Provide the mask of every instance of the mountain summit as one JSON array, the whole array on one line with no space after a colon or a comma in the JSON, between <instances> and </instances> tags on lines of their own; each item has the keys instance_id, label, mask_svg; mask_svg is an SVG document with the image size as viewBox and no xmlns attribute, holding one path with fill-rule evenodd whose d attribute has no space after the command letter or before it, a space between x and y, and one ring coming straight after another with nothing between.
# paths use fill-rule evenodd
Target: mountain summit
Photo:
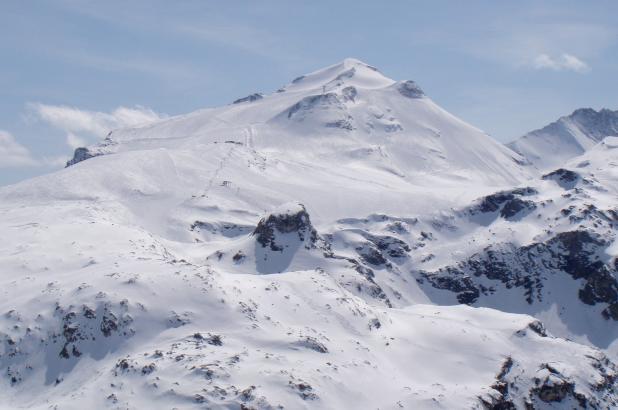
<instances>
[{"instance_id":1,"label":"mountain summit","mask_svg":"<svg viewBox=\"0 0 618 410\"><path fill-rule=\"evenodd\" d=\"M346 59L339 63L299 77L272 94L253 93L226 106L198 111L135 128L114 130L104 143L78 152L71 164L89 156L165 146L194 148L201 144L222 143L230 140L258 150L271 149L285 152L289 156L326 160L327 164L337 163L342 168L361 161L368 168L387 170L406 179L421 173L432 179L479 181L496 185L520 181L527 175L520 165L523 159L478 129L457 118L434 103L415 82L390 80L375 68L356 59Z\"/></svg>"},{"instance_id":2,"label":"mountain summit","mask_svg":"<svg viewBox=\"0 0 618 410\"><path fill-rule=\"evenodd\" d=\"M598 143L606 137L618 135L618 112L607 109L595 110L591 108L581 108L576 110L570 115L562 117L556 121L540 129L531 132L507 145L523 156L530 162L542 170L557 166L574 157L583 153Z\"/></svg>"}]
</instances>

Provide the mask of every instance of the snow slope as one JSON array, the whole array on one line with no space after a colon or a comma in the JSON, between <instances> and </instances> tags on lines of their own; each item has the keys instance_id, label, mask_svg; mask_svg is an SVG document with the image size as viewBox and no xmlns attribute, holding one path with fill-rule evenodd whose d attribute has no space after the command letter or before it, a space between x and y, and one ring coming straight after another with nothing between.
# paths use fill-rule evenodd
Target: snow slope
<instances>
[{"instance_id":1,"label":"snow slope","mask_svg":"<svg viewBox=\"0 0 618 410\"><path fill-rule=\"evenodd\" d=\"M342 62L296 79L273 94L223 107L198 111L141 127L113 131L104 147L95 147L103 152L117 152L130 150L167 147L197 149L201 145L234 141L259 151L275 152L307 161L330 164L333 160L345 167L360 162L373 168L405 178L424 173L431 177L438 176L457 181L464 179L496 184L515 182L527 176L517 163L521 158L482 132L441 109L413 81L395 81L386 77L374 68L354 59L347 59Z\"/></svg>"},{"instance_id":2,"label":"snow slope","mask_svg":"<svg viewBox=\"0 0 618 410\"><path fill-rule=\"evenodd\" d=\"M560 172L536 179L521 164L523 159L475 128L442 110L412 81L396 82L358 60L351 59L301 77L271 95L253 94L225 107L203 110L131 129L114 130L100 145L79 150L67 169L0 189L0 231L7 240L0 243L0 406L44 408L210 408L233 409L310 408L438 408L611 408L618 403L613 345L616 334L612 295L615 267L614 221L606 220L616 195L615 162L615 140L608 139L567 168L577 170L577 179ZM551 242L543 255L547 270L538 274L543 289L528 303L528 284L516 264L502 278L478 269L476 277L466 261L490 244L510 243L514 247L551 241L557 234L581 229L602 237L582 244L577 255L596 269L591 275L573 276L559 245ZM570 203L584 208L592 202L599 212L575 221L554 218ZM579 288L589 289L587 303L580 299ZM559 306L567 307L563 314L544 314ZM531 314L548 319L547 329ZM514 194L495 195L518 187Z\"/></svg>"},{"instance_id":3,"label":"snow slope","mask_svg":"<svg viewBox=\"0 0 618 410\"><path fill-rule=\"evenodd\" d=\"M541 129L533 131L507 145L541 170L559 166L569 159L582 154L588 149L595 145L605 137L618 135L618 111L603 109L596 111L590 108L583 108L574 111L571 115L563 117Z\"/></svg>"}]
</instances>

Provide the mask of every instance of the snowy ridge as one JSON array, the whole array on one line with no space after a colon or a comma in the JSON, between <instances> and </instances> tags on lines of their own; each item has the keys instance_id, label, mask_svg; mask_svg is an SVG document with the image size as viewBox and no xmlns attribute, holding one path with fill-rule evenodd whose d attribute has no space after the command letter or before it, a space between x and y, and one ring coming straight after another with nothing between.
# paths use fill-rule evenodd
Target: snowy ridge
<instances>
[{"instance_id":1,"label":"snowy ridge","mask_svg":"<svg viewBox=\"0 0 618 410\"><path fill-rule=\"evenodd\" d=\"M386 77L374 68L354 59L348 59L340 63L299 78L275 93L241 103L218 108L202 110L187 115L170 118L143 127L114 131L109 137L107 151L114 152L163 146L195 149L201 144L220 143L230 140L236 141L258 150L275 150L294 156L302 147L302 154L315 162L320 157L328 157L327 162L336 161L344 164L365 152L380 150L380 158L374 166L387 166L401 174L421 171L454 179L477 180L493 184L513 183L527 177L527 172L518 165L522 159L484 133L446 112L429 99L416 84L410 81L397 82Z\"/></svg>"},{"instance_id":2,"label":"snowy ridge","mask_svg":"<svg viewBox=\"0 0 618 410\"><path fill-rule=\"evenodd\" d=\"M541 129L533 131L507 145L523 156L531 163L540 169L549 169L557 166L574 157L582 154L606 137L618 135L618 111L603 109L596 111L590 108L583 108L574 111L571 115L563 117Z\"/></svg>"},{"instance_id":3,"label":"snowy ridge","mask_svg":"<svg viewBox=\"0 0 618 410\"><path fill-rule=\"evenodd\" d=\"M68 168L0 189L0 231L12 240L0 243L0 407L280 409L284 408L489 409L616 408L618 301L616 226L617 221L618 159L616 138L607 138L563 167L535 176L523 165L524 159L436 105L414 81L393 81L359 60L350 59L296 79L274 94L253 94L224 107L203 110L130 129L114 130L101 144L82 150Z\"/></svg>"}]
</instances>

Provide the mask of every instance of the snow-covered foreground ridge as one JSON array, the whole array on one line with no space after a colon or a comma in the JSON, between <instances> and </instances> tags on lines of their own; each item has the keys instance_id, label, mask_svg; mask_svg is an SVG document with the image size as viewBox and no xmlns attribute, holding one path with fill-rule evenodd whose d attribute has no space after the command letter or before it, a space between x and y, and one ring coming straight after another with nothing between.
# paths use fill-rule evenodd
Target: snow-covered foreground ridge
<instances>
[{"instance_id":1,"label":"snow-covered foreground ridge","mask_svg":"<svg viewBox=\"0 0 618 410\"><path fill-rule=\"evenodd\" d=\"M0 189L0 230L7 239L0 243L0 405L9 408L192 408L263 409L278 408L443 409L614 408L618 403L616 388L616 339L618 335L618 293L615 233L618 160L618 139L608 138L560 168L541 175L525 166L526 160L436 105L411 81L392 81L362 62L352 59L298 78L271 95L253 94L225 107L203 110L135 128L113 131L101 145L81 149L65 170Z\"/></svg>"}]
</instances>

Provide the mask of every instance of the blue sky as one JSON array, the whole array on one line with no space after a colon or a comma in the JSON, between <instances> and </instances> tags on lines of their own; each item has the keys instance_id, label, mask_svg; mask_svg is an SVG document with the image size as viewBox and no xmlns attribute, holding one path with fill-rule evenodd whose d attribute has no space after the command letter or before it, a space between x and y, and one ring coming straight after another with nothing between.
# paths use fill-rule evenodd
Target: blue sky
<instances>
[{"instance_id":1,"label":"blue sky","mask_svg":"<svg viewBox=\"0 0 618 410\"><path fill-rule=\"evenodd\" d=\"M0 4L0 186L60 168L77 145L94 143L110 129L142 121L227 103L255 91L270 92L299 75L353 56L373 65L391 78L416 80L436 103L505 142L582 107L618 109L618 24L618 2L611 0L561 1L459 1L271 1L143 0L123 1L31 0L2 0Z\"/></svg>"}]
</instances>

